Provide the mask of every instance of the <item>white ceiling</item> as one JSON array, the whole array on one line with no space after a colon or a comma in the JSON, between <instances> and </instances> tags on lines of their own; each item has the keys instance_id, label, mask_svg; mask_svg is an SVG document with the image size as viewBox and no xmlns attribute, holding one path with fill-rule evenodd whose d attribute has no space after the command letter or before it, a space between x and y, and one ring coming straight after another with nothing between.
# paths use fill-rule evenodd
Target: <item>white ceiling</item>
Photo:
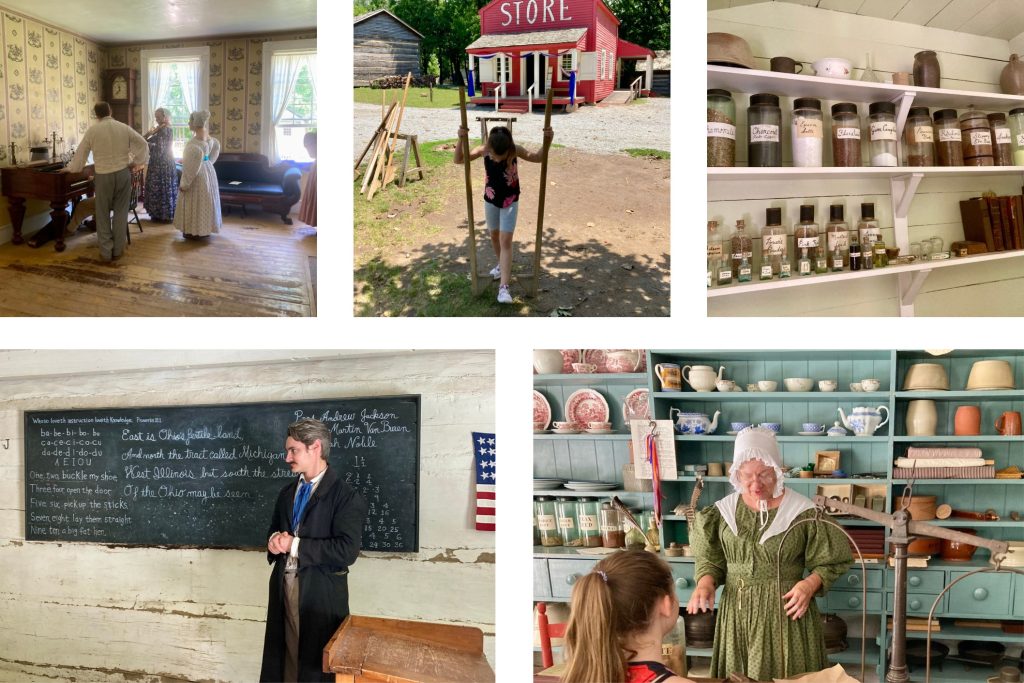
<instances>
[{"instance_id":1,"label":"white ceiling","mask_svg":"<svg viewBox=\"0 0 1024 683\"><path fill-rule=\"evenodd\" d=\"M316 26L316 0L0 0L2 6L53 25L79 34L102 44L130 43L236 34L260 33L312 28Z\"/></svg>"},{"instance_id":2,"label":"white ceiling","mask_svg":"<svg viewBox=\"0 0 1024 683\"><path fill-rule=\"evenodd\" d=\"M1010 40L1024 33L1024 0L770 0L787 2L843 12L881 18L935 28L951 30L1006 40ZM708 9L712 10L758 3L767 0L708 0Z\"/></svg>"}]
</instances>

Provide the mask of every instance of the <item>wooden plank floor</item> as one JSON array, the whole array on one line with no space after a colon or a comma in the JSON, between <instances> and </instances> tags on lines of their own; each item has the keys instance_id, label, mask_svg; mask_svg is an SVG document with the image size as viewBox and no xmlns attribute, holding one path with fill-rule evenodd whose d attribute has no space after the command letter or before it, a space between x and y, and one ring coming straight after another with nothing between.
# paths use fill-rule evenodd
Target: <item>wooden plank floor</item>
<instances>
[{"instance_id":1,"label":"wooden plank floor","mask_svg":"<svg viewBox=\"0 0 1024 683\"><path fill-rule=\"evenodd\" d=\"M132 224L131 241L123 257L112 264L101 263L95 233L82 230L66 240L67 248L62 254L54 251L52 242L38 249L8 243L0 246L0 316L315 316L309 257L316 257L316 230L294 219L294 225L285 225L277 215L251 210L245 218L234 208L225 217L221 232L203 240L185 240L173 225L152 223L141 210L143 234Z\"/></svg>"}]
</instances>

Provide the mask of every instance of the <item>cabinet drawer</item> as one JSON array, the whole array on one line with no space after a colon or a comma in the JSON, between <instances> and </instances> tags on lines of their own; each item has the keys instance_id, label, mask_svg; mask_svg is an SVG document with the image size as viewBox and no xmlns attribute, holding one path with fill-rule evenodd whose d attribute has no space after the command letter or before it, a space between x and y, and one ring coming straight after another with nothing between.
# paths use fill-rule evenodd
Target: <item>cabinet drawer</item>
<instances>
[{"instance_id":1,"label":"cabinet drawer","mask_svg":"<svg viewBox=\"0 0 1024 683\"><path fill-rule=\"evenodd\" d=\"M828 611L858 611L863 609L862 593L858 591L838 591L832 590L826 596L826 604ZM881 595L877 592L868 591L867 596L867 609L871 612L878 612L881 608Z\"/></svg>"},{"instance_id":2,"label":"cabinet drawer","mask_svg":"<svg viewBox=\"0 0 1024 683\"><path fill-rule=\"evenodd\" d=\"M927 617L933 603L938 594L916 593L908 593L906 601L906 614L915 616ZM891 615L894 609L895 599L894 593L889 592L887 595L887 612ZM934 614L936 617L945 613L946 596L944 596L936 607Z\"/></svg>"},{"instance_id":3,"label":"cabinet drawer","mask_svg":"<svg viewBox=\"0 0 1024 683\"><path fill-rule=\"evenodd\" d=\"M599 560L574 560L548 559L548 566L552 598L571 598L572 588L576 580L592 570Z\"/></svg>"},{"instance_id":4,"label":"cabinet drawer","mask_svg":"<svg viewBox=\"0 0 1024 683\"><path fill-rule=\"evenodd\" d=\"M675 586L676 594L681 604L685 606L689 599L696 585L694 576L695 572L695 565L692 563L670 563L671 570Z\"/></svg>"},{"instance_id":5,"label":"cabinet drawer","mask_svg":"<svg viewBox=\"0 0 1024 683\"><path fill-rule=\"evenodd\" d=\"M1012 613L1014 617L1024 618L1024 576L1019 575L1015 575L1014 582L1014 588L1015 594Z\"/></svg>"},{"instance_id":6,"label":"cabinet drawer","mask_svg":"<svg viewBox=\"0 0 1024 683\"><path fill-rule=\"evenodd\" d=\"M944 576L944 571L935 571L909 570L907 580L907 590L908 594L917 593L929 593L936 594L942 591L945 585ZM891 591L895 585L894 579L895 575L895 570L887 571L886 584Z\"/></svg>"},{"instance_id":7,"label":"cabinet drawer","mask_svg":"<svg viewBox=\"0 0 1024 683\"><path fill-rule=\"evenodd\" d=\"M1001 616L1010 614L1010 598L1011 574L978 574L962 581L951 588L948 594L948 611L952 614L959 614L993 616ZM950 572L950 583L969 572Z\"/></svg>"},{"instance_id":8,"label":"cabinet drawer","mask_svg":"<svg viewBox=\"0 0 1024 683\"><path fill-rule=\"evenodd\" d=\"M841 590L860 589L862 585L862 572L860 566L854 566L843 575L830 587L834 590ZM866 572L866 580L868 589L880 589L882 586L882 572L878 569L868 569Z\"/></svg>"},{"instance_id":9,"label":"cabinet drawer","mask_svg":"<svg viewBox=\"0 0 1024 683\"><path fill-rule=\"evenodd\" d=\"M548 569L547 560L542 558L534 558L533 563L533 576L534 594L535 598L548 598L552 597L551 590L550 578Z\"/></svg>"}]
</instances>

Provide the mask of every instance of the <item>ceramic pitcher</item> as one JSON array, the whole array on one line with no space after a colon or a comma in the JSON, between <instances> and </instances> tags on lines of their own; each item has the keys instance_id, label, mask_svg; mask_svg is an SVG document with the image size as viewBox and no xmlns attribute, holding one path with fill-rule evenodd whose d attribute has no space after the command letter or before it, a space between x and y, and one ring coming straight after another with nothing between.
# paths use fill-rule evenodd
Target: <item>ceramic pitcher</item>
<instances>
[{"instance_id":1,"label":"ceramic pitcher","mask_svg":"<svg viewBox=\"0 0 1024 683\"><path fill-rule=\"evenodd\" d=\"M913 400L909 402L906 417L906 433L910 436L932 436L936 435L937 413L935 400Z\"/></svg>"},{"instance_id":2,"label":"ceramic pitcher","mask_svg":"<svg viewBox=\"0 0 1024 683\"><path fill-rule=\"evenodd\" d=\"M717 381L721 379L725 369L723 365L719 367L717 374L712 366L701 365L687 366L682 367L681 374L683 381L690 385L696 392L712 392L716 387Z\"/></svg>"}]
</instances>

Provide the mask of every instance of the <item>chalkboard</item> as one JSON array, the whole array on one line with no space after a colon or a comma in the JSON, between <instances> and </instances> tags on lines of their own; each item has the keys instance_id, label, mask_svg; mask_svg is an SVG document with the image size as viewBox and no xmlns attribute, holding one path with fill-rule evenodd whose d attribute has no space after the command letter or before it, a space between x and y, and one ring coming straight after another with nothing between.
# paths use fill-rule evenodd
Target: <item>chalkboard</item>
<instances>
[{"instance_id":1,"label":"chalkboard","mask_svg":"<svg viewBox=\"0 0 1024 683\"><path fill-rule=\"evenodd\" d=\"M327 399L300 402L25 412L26 539L114 544L246 548L265 548L267 530L279 490L296 477L284 460L284 443L290 422L312 416L326 423L333 435L329 460L342 479L363 493L369 507L362 540L362 549L395 552L418 552L420 396Z\"/></svg>"}]
</instances>

